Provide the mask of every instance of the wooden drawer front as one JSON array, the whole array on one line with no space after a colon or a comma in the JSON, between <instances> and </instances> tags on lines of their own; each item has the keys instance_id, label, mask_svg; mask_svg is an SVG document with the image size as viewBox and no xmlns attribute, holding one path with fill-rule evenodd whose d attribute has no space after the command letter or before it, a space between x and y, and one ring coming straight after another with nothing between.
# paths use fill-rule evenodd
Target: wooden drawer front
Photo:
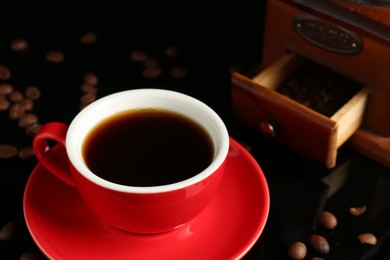
<instances>
[{"instance_id":1,"label":"wooden drawer front","mask_svg":"<svg viewBox=\"0 0 390 260\"><path fill-rule=\"evenodd\" d=\"M307 12L292 1L277 1L271 0L267 2L266 22L264 33L264 37L261 66L264 68L271 65L287 51L291 51L334 70L350 78L367 86L370 90L370 97L366 106L363 125L365 129L379 135L377 139L390 138L390 122L389 118L390 110L390 75L389 71L390 57L390 50L389 43L378 39L361 28L355 28L336 20L317 13ZM318 47L300 36L293 28L293 22L295 17L310 16L327 21L335 25L358 33L361 38L363 45L363 51L356 55L341 55ZM378 13L372 13L377 18L381 18ZM331 1L336 3L349 1ZM386 9L387 13L390 9Z\"/></svg>"},{"instance_id":2,"label":"wooden drawer front","mask_svg":"<svg viewBox=\"0 0 390 260\"><path fill-rule=\"evenodd\" d=\"M290 52L284 56L252 79L238 73L233 74L232 81L232 95L233 107L235 115L251 127L255 128L264 133L263 123L269 124L275 129L273 137L278 141L291 148L316 161L323 163L330 168L336 165L337 150L359 127L362 121L366 99L368 91L364 89L357 94L346 104L330 118L312 110L305 106L275 91L275 88L305 62L304 59Z\"/></svg>"}]
</instances>

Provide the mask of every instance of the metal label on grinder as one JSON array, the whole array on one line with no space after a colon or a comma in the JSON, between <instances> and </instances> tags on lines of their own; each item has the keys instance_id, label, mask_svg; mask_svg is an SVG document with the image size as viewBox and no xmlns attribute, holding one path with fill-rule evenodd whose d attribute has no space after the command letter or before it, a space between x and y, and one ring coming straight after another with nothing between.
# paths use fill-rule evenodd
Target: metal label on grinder
<instances>
[{"instance_id":1,"label":"metal label on grinder","mask_svg":"<svg viewBox=\"0 0 390 260\"><path fill-rule=\"evenodd\" d=\"M324 49L337 53L350 55L359 53L362 49L362 42L359 36L355 33L345 29L341 27L319 19L310 16L304 15L306 16L299 16L294 18L293 22L293 26L296 32L305 39L315 45Z\"/></svg>"}]
</instances>

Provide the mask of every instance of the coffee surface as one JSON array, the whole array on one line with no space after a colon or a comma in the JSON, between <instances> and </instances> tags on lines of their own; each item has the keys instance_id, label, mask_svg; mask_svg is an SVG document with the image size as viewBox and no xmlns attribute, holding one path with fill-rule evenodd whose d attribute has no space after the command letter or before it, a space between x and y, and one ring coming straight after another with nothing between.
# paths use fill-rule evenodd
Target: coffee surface
<instances>
[{"instance_id":1,"label":"coffee surface","mask_svg":"<svg viewBox=\"0 0 390 260\"><path fill-rule=\"evenodd\" d=\"M115 183L132 186L156 186L169 184L184 180L196 175L206 168L211 163L214 151L210 136L205 129L189 118L173 112L155 109L142 109L123 112L105 119L93 128L86 138L83 145L83 157L90 170L95 174L104 179Z\"/></svg>"}]
</instances>

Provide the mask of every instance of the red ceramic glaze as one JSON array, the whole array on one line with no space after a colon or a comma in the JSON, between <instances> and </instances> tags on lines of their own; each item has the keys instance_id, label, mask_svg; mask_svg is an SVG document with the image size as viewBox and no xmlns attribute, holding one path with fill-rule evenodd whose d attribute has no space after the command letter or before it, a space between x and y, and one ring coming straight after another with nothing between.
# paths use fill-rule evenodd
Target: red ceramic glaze
<instances>
[{"instance_id":1,"label":"red ceramic glaze","mask_svg":"<svg viewBox=\"0 0 390 260\"><path fill-rule=\"evenodd\" d=\"M198 215L210 202L214 196L222 178L225 164L224 162L219 169L211 176L193 185L181 189L165 192L145 194L129 193L111 190L98 186L85 178L76 169L72 167L72 173L78 190L82 197L93 211L108 223L116 227L132 232L149 234L169 231L178 227L189 221Z\"/></svg>"},{"instance_id":2,"label":"red ceramic glaze","mask_svg":"<svg viewBox=\"0 0 390 260\"><path fill-rule=\"evenodd\" d=\"M48 172L42 165L38 164L32 173L26 187L24 197L24 214L28 228L33 238L47 257L51 259L162 259L238 259L243 257L258 239L266 223L269 210L269 195L267 183L262 171L258 164L244 148L232 139L226 163L226 170L222 178L217 193L208 206L197 217L173 231L158 234L148 235L129 233L113 227L97 216L84 202L77 191Z\"/></svg>"},{"instance_id":3,"label":"red ceramic glaze","mask_svg":"<svg viewBox=\"0 0 390 260\"><path fill-rule=\"evenodd\" d=\"M118 228L131 232L147 234L166 232L185 224L203 211L215 195L224 172L226 156L229 148L229 137L226 127L221 119L210 107L198 100L186 95L173 91L158 89L137 89L113 93L94 102L84 109L74 118L69 126L58 122L52 122L45 124L35 136L33 142L34 151L41 164L58 178L76 189L89 207L99 216L108 223ZM182 181L161 186L141 187L127 186L107 181L92 173L85 163L82 153L84 140L90 131L101 121L111 116L124 111L144 109L145 108L164 109L176 112L193 120L203 127L210 136L214 150L214 156L208 167L192 177ZM59 143L52 148L48 145L53 140Z\"/></svg>"},{"instance_id":4,"label":"red ceramic glaze","mask_svg":"<svg viewBox=\"0 0 390 260\"><path fill-rule=\"evenodd\" d=\"M211 175L204 179L191 185L169 191L144 193L128 192L112 189L98 185L85 177L69 161L64 147L68 126L64 124L55 122L44 125L34 138L33 144L36 155L40 162L51 172L57 177L66 183L78 190L86 204L99 216L108 223L116 227L131 232L148 234L166 232L181 226L195 217L202 212L210 202L215 194L223 174L225 167L225 162ZM48 151L47 147L47 140L53 140L58 142L58 145Z\"/></svg>"}]
</instances>

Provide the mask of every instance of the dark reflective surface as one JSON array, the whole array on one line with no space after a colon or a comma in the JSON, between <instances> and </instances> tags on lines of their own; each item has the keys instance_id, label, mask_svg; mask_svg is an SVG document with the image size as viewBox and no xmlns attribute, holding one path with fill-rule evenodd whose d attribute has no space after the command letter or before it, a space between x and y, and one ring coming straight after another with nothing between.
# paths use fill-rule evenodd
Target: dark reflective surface
<instances>
[{"instance_id":1,"label":"dark reflective surface","mask_svg":"<svg viewBox=\"0 0 390 260\"><path fill-rule=\"evenodd\" d=\"M261 59L263 4L252 1L244 1L239 5L227 5L223 8L212 7L203 9L201 5L181 7L189 11L189 16L179 15L171 8L166 17L155 10L145 14L151 21L131 19L126 12L102 20L102 13L96 13L91 17L77 20L77 25L71 25L69 18L52 16L43 23L27 19L22 22L0 28L0 63L9 67L13 73L10 82L21 92L27 85L37 85L42 93L33 110L39 117L39 122L60 121L69 123L79 110L82 79L85 72L94 72L99 78L97 98L124 89L147 87L157 87L177 90L195 97L205 102L217 111L227 124L230 134L249 149L264 171L270 188L271 204L269 219L263 235L244 259L288 259L286 251L289 245L297 240L307 243L309 234L318 233L329 239L331 250L325 259L388 259L390 209L389 205L390 181L390 170L360 155L346 146L340 150L337 167L331 170L312 162L260 135L239 122L231 113L230 90L230 70L248 71L258 64ZM25 227L22 209L22 201L25 184L36 162L35 158L24 160L16 158L0 160L0 227L11 221L16 221L18 229L9 241L0 241L0 259L18 259L26 252L34 252L38 259L43 257ZM31 144L32 137L27 135L6 112L0 112L0 143L14 144L19 148ZM163 73L157 79L146 79L143 75L143 65L130 59L130 52L136 49L143 50L150 56L159 60ZM338 227L331 232L316 226L316 214L325 209L332 212L338 217ZM18 37L26 38L30 44L28 50L18 55L9 50L10 41ZM378 238L378 244L374 246L360 245L356 237L361 232L373 232ZM65 59L63 64L48 64L44 57L48 50L58 50L64 53ZM95 45L89 46L80 45L80 35L91 30L99 37ZM174 79L169 74L169 70L177 66L187 69L187 76L183 79ZM350 216L349 207L367 205L367 212L358 218ZM165 49L169 46L176 46L181 52L174 59L165 56ZM316 255L310 249L308 256ZM57 29L52 30L49 24Z\"/></svg>"}]
</instances>

